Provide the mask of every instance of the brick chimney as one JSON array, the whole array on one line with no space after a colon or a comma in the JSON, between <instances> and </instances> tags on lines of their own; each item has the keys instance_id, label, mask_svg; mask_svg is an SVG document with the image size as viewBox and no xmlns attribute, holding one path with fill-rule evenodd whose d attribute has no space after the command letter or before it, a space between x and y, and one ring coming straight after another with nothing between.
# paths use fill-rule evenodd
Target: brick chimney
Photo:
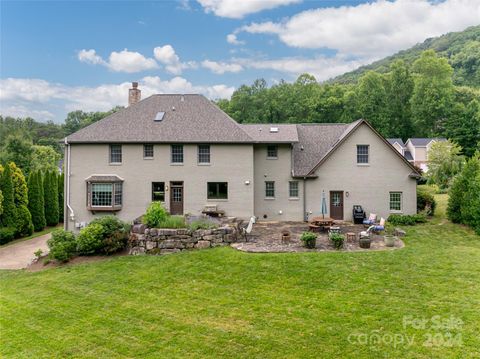
<instances>
[{"instance_id":1,"label":"brick chimney","mask_svg":"<svg viewBox=\"0 0 480 359\"><path fill-rule=\"evenodd\" d=\"M132 88L130 89L129 90L128 105L130 106L140 101L141 99L141 90L138 89L138 82L132 82Z\"/></svg>"}]
</instances>

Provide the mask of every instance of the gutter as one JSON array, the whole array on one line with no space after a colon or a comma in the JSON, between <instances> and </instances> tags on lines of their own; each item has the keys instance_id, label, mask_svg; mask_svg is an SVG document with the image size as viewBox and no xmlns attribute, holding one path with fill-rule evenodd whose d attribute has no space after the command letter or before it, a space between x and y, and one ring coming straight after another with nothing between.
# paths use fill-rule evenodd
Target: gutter
<instances>
[{"instance_id":1,"label":"gutter","mask_svg":"<svg viewBox=\"0 0 480 359\"><path fill-rule=\"evenodd\" d=\"M65 141L64 142L67 154L66 178L65 185L65 200L66 206L70 213L70 219L74 221L74 212L70 204L70 179L71 173L70 169L71 151L71 147L68 141L67 137L65 137ZM64 223L65 229L68 229L68 218L64 218ZM67 215L64 216L67 217Z\"/></svg>"},{"instance_id":2,"label":"gutter","mask_svg":"<svg viewBox=\"0 0 480 359\"><path fill-rule=\"evenodd\" d=\"M307 222L308 220L308 216L306 210L306 177L303 177L303 207L304 221Z\"/></svg>"}]
</instances>

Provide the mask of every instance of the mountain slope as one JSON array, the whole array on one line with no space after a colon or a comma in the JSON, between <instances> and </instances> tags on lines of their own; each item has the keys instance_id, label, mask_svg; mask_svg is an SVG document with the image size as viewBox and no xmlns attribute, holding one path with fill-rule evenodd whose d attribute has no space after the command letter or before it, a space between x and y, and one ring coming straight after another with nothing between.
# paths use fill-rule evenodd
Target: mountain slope
<instances>
[{"instance_id":1,"label":"mountain slope","mask_svg":"<svg viewBox=\"0 0 480 359\"><path fill-rule=\"evenodd\" d=\"M462 85L480 87L480 25L471 27L463 31L450 33L434 38L429 38L422 43L416 45L409 49L401 51L394 55L385 58L334 78L329 82L340 83L353 83L357 81L362 74L369 70L381 72L387 72L391 63L399 59L404 60L407 64L411 64L420 56L421 52L430 49L435 50L439 56L446 57L454 69L454 83L457 85Z\"/></svg>"}]
</instances>

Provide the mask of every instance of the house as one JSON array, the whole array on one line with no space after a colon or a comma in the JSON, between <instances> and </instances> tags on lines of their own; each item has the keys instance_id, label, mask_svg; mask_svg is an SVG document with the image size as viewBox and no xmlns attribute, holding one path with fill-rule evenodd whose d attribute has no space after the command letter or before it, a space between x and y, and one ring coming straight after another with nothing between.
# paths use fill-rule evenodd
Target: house
<instances>
[{"instance_id":1,"label":"house","mask_svg":"<svg viewBox=\"0 0 480 359\"><path fill-rule=\"evenodd\" d=\"M404 144L401 139L397 138L392 138L388 139L389 143L393 146L411 163L420 168L425 172L429 171L428 170L428 153L433 143L447 141L447 139L443 138L409 138Z\"/></svg>"},{"instance_id":2,"label":"house","mask_svg":"<svg viewBox=\"0 0 480 359\"><path fill-rule=\"evenodd\" d=\"M124 220L130 221L142 215L151 201L161 201L172 214L200 214L206 205L215 205L229 216L245 218L255 215L261 220L306 220L321 213L322 197L326 198L328 215L338 220L352 220L352 206L359 204L367 211L386 217L391 213L412 214L416 212L416 178L418 174L410 163L366 121L359 120L349 124L239 124L202 95L154 95L140 101L140 91L135 85L130 91L129 106L65 138L65 228L77 230L98 216L112 213Z\"/></svg>"}]
</instances>

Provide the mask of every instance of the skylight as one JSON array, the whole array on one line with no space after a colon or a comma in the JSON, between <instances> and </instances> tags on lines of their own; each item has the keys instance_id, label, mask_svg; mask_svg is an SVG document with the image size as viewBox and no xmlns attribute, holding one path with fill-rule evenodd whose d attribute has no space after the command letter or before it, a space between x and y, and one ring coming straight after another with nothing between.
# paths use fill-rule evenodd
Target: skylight
<instances>
[{"instance_id":1,"label":"skylight","mask_svg":"<svg viewBox=\"0 0 480 359\"><path fill-rule=\"evenodd\" d=\"M278 133L279 130L278 127L270 127L270 132L273 133Z\"/></svg>"},{"instance_id":2,"label":"skylight","mask_svg":"<svg viewBox=\"0 0 480 359\"><path fill-rule=\"evenodd\" d=\"M157 122L159 122L163 120L165 113L166 112L158 112L155 117L154 121Z\"/></svg>"}]
</instances>

